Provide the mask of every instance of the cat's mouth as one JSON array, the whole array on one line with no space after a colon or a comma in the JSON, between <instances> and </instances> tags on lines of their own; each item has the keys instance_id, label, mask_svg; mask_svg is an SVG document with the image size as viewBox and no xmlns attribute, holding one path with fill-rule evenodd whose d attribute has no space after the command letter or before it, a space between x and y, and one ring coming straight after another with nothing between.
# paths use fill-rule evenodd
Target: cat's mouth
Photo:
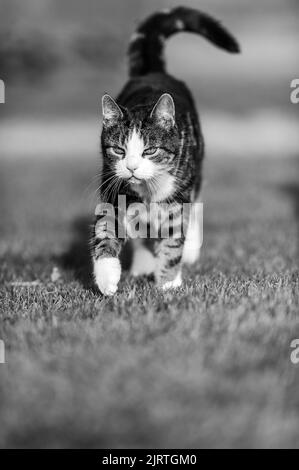
<instances>
[{"instance_id":1,"label":"cat's mouth","mask_svg":"<svg viewBox=\"0 0 299 470\"><path fill-rule=\"evenodd\" d=\"M132 184L141 184L142 182L142 180L134 176L132 176L127 180Z\"/></svg>"}]
</instances>

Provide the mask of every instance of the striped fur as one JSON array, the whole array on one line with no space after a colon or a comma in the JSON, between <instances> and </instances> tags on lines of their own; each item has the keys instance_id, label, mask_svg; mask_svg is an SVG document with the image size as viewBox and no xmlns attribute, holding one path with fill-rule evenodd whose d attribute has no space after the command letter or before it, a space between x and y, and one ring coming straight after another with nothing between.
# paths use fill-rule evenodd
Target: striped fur
<instances>
[{"instance_id":1,"label":"striped fur","mask_svg":"<svg viewBox=\"0 0 299 470\"><path fill-rule=\"evenodd\" d=\"M165 40L174 34L185 31L195 33L204 37L215 45L231 53L237 53L241 50L236 40L219 22L208 15L197 10L186 7L179 7L172 10L168 10L156 13L151 16L142 23L132 37L129 46L128 57L129 55L129 73L131 77L143 75L154 72L164 72L166 71L163 53Z\"/></svg>"}]
</instances>

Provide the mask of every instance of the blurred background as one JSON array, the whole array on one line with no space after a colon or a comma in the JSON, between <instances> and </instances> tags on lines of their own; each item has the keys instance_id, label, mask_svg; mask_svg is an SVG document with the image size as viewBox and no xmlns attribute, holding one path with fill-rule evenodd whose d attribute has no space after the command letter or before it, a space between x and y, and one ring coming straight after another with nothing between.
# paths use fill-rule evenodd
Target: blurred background
<instances>
[{"instance_id":1,"label":"blurred background","mask_svg":"<svg viewBox=\"0 0 299 470\"><path fill-rule=\"evenodd\" d=\"M271 447L299 446L299 369L289 361L291 340L299 337L299 158L298 105L290 104L290 82L299 77L298 50L298 0L0 0L0 77L6 84L6 104L0 104L0 336L5 342L6 364L0 367L0 447L83 447L130 448ZM92 181L98 172L101 123L100 99L104 92L116 96L127 79L126 54L128 41L139 21L152 12L182 3L199 8L220 19L241 43L242 55L231 55L213 46L197 35L179 34L166 43L168 71L188 83L199 108L206 144L203 199L204 205L204 240L201 260L183 276L187 288L173 294L159 294L147 280L132 281L125 273L117 297L105 299L92 290L88 244L90 213L94 211Z\"/></svg>"},{"instance_id":2,"label":"blurred background","mask_svg":"<svg viewBox=\"0 0 299 470\"><path fill-rule=\"evenodd\" d=\"M117 94L127 78L126 52L129 39L139 21L154 11L180 4L179 0L85 0L0 0L0 77L6 83L6 104L0 107L0 142L2 155L32 155L47 156L88 155L96 157L100 127L100 98L103 93ZM186 81L194 94L200 110L207 143L208 154L245 156L262 155L284 155L296 152L299 147L296 117L299 108L290 103L290 81L298 75L298 22L299 0L187 0L183 4L199 8L220 19L237 36L242 48L242 55L231 56L197 36L183 33L174 37L167 42L166 53L169 72Z\"/></svg>"}]
</instances>

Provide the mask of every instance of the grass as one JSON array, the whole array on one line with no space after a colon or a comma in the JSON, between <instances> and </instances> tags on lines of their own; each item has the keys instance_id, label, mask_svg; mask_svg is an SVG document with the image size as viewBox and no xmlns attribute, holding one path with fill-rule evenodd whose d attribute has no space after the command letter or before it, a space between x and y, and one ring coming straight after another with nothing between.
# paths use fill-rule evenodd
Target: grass
<instances>
[{"instance_id":1,"label":"grass","mask_svg":"<svg viewBox=\"0 0 299 470\"><path fill-rule=\"evenodd\" d=\"M219 160L207 159L204 192L204 244L200 264L185 272L183 288L175 293L162 293L144 279L134 282L125 274L118 294L112 299L103 298L90 288L85 237L88 214L85 189L95 169L91 161L25 160L2 160L0 164L0 205L1 217L0 240L0 336L6 344L6 364L0 366L0 447L108 447L113 448L150 447L171 448L299 447L299 366L290 362L290 341L299 337L298 260L299 189L298 180L299 165L295 159ZM51 272L56 265L60 269L62 279L51 283ZM39 285L24 286L13 283L39 280Z\"/></svg>"}]
</instances>

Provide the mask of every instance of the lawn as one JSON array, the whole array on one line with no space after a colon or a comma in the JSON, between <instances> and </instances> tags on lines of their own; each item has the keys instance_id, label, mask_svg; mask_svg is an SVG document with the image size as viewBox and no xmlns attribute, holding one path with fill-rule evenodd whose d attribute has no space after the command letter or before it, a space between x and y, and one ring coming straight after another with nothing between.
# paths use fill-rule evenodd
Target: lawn
<instances>
[{"instance_id":1,"label":"lawn","mask_svg":"<svg viewBox=\"0 0 299 470\"><path fill-rule=\"evenodd\" d=\"M203 193L204 209L204 241L200 263L193 268L185 271L183 287L176 292L160 293L147 279L133 280L125 273L118 294L112 298L104 298L92 289L87 244L88 225L94 201L89 183L96 170L94 161L73 159L58 160L50 157L43 160L1 159L0 164L0 284L0 336L6 345L6 364L0 364L0 447L108 447L112 448L157 447L164 448L299 447L299 366L290 361L290 342L299 336L298 260L299 190L299 160L283 157L280 161L269 158L207 158ZM54 267L59 268L60 279L50 278Z\"/></svg>"}]
</instances>

